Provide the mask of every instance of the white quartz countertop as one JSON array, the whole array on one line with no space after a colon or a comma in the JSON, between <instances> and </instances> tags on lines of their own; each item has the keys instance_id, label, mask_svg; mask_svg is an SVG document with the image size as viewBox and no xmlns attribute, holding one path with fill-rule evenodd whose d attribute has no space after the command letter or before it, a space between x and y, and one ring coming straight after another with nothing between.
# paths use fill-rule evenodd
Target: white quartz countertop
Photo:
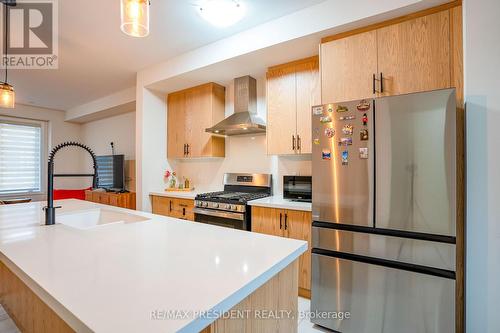
<instances>
[{"instance_id":1,"label":"white quartz countertop","mask_svg":"<svg viewBox=\"0 0 500 333\"><path fill-rule=\"evenodd\" d=\"M281 196L271 196L266 198L249 201L248 205L254 206L272 208L286 209L302 211L308 211L308 212L312 211L312 204L304 202L298 202L286 199Z\"/></svg>"},{"instance_id":2,"label":"white quartz countertop","mask_svg":"<svg viewBox=\"0 0 500 333\"><path fill-rule=\"evenodd\" d=\"M213 315L230 309L299 257L307 248L306 242L223 228L76 200L63 200L55 203L63 208L56 211L59 217L69 213L99 209L139 215L151 219L145 222L122 223L99 226L86 230L76 229L65 225L43 226L42 208L45 203L35 203L0 206L0 259L33 283L46 302L48 297L80 322L82 326L96 332L198 332L217 319ZM181 311L179 316L170 320L160 315L168 311ZM201 310L213 314L202 318L192 314ZM151 320L152 313L158 316L163 320Z\"/></svg>"},{"instance_id":3,"label":"white quartz countertop","mask_svg":"<svg viewBox=\"0 0 500 333\"><path fill-rule=\"evenodd\" d=\"M198 194L208 192L206 191L201 191L194 189L196 190L190 191L168 191L150 192L151 197L152 196L156 196L167 197L185 199L193 199L193 201Z\"/></svg>"}]
</instances>

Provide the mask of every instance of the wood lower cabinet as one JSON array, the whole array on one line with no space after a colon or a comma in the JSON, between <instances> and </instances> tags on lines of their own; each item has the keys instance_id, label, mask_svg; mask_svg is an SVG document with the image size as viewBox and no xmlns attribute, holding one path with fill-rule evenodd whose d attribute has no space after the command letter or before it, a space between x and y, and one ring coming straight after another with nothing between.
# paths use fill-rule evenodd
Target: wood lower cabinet
<instances>
[{"instance_id":1,"label":"wood lower cabinet","mask_svg":"<svg viewBox=\"0 0 500 333\"><path fill-rule=\"evenodd\" d=\"M133 192L122 193L104 192L90 191L85 191L85 200L97 203L113 206L136 210L136 194Z\"/></svg>"},{"instance_id":2,"label":"wood lower cabinet","mask_svg":"<svg viewBox=\"0 0 500 333\"><path fill-rule=\"evenodd\" d=\"M312 106L321 104L319 69L319 61L318 56L312 57L269 68L267 74L267 154L274 155L311 154L312 144L311 110Z\"/></svg>"},{"instance_id":3,"label":"wood lower cabinet","mask_svg":"<svg viewBox=\"0 0 500 333\"><path fill-rule=\"evenodd\" d=\"M155 214L193 221L194 221L194 200L188 199L184 199L169 197L156 196L152 196L152 210L153 214Z\"/></svg>"},{"instance_id":4,"label":"wood lower cabinet","mask_svg":"<svg viewBox=\"0 0 500 333\"><path fill-rule=\"evenodd\" d=\"M265 234L307 241L308 243L308 251L299 258L299 295L310 298L311 282L311 242L312 216L311 212L258 207L253 206L252 209L252 231Z\"/></svg>"}]
</instances>

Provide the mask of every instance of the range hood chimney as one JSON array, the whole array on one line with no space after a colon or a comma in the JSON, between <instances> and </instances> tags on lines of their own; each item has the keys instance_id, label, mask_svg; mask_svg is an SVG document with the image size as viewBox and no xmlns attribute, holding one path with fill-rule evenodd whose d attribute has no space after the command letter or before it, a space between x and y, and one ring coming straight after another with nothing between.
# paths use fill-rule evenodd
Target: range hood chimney
<instances>
[{"instance_id":1,"label":"range hood chimney","mask_svg":"<svg viewBox=\"0 0 500 333\"><path fill-rule=\"evenodd\" d=\"M214 126L206 129L206 132L215 134L228 136L248 134L261 134L266 132L266 126L264 121L257 114L257 100L256 81L253 77L247 76L234 79L234 113L230 116Z\"/></svg>"}]
</instances>

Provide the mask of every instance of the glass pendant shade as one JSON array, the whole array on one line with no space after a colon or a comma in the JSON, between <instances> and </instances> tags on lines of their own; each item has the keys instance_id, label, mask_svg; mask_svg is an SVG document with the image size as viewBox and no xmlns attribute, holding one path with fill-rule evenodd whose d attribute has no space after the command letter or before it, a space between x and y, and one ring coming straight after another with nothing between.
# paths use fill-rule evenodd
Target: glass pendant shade
<instances>
[{"instance_id":1,"label":"glass pendant shade","mask_svg":"<svg viewBox=\"0 0 500 333\"><path fill-rule=\"evenodd\" d=\"M137 37L146 37L149 33L149 0L121 0L121 30L126 34L130 36Z\"/></svg>"},{"instance_id":2,"label":"glass pendant shade","mask_svg":"<svg viewBox=\"0 0 500 333\"><path fill-rule=\"evenodd\" d=\"M0 107L3 108L15 108L15 92L13 86L10 85L6 83L1 83L0 86Z\"/></svg>"}]
</instances>

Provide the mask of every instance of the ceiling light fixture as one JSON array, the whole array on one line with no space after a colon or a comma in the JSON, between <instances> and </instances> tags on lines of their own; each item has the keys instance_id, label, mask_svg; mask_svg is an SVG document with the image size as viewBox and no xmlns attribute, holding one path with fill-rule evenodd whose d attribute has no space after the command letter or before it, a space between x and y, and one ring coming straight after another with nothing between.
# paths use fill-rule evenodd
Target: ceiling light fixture
<instances>
[{"instance_id":1,"label":"ceiling light fixture","mask_svg":"<svg viewBox=\"0 0 500 333\"><path fill-rule=\"evenodd\" d=\"M9 26L10 26L8 20L9 14L8 12L9 6L15 6L17 1L9 0L3 0L1 1L4 5L5 16L4 21L5 25L4 30L4 57L3 57L5 65L5 79L3 83L0 83L0 107L5 108L15 108L15 91L13 86L8 83L8 60Z\"/></svg>"},{"instance_id":2,"label":"ceiling light fixture","mask_svg":"<svg viewBox=\"0 0 500 333\"><path fill-rule=\"evenodd\" d=\"M130 36L137 37L145 37L149 35L150 5L150 0L121 0L121 31Z\"/></svg>"},{"instance_id":3,"label":"ceiling light fixture","mask_svg":"<svg viewBox=\"0 0 500 333\"><path fill-rule=\"evenodd\" d=\"M241 1L231 0L206 0L203 5L199 6L199 13L201 17L213 25L219 27L227 27L233 25L241 20L245 16L246 10L245 6Z\"/></svg>"}]
</instances>

